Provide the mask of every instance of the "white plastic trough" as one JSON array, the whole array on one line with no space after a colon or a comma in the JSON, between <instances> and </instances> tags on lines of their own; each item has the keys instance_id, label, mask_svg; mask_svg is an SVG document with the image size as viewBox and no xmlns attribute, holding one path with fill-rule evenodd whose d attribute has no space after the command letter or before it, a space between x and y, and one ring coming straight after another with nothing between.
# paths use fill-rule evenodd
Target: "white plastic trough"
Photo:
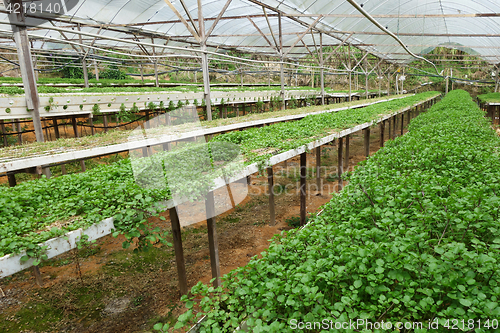
<instances>
[{"instance_id":1,"label":"white plastic trough","mask_svg":"<svg viewBox=\"0 0 500 333\"><path fill-rule=\"evenodd\" d=\"M386 99L378 101L343 107L308 113L264 119L222 126L175 134L163 135L157 137L112 145L80 150L76 150L59 153L54 153L50 155L40 155L32 157L6 158L0 159L0 173L4 173L40 166L48 166L69 161L76 160L86 159L99 156L106 155L137 149L148 146L153 146L165 143L178 141L206 135L210 135L252 127L266 125L274 123L300 119L306 116L342 111L343 110L360 108L396 99L404 98L411 95L406 95Z\"/></svg>"}]
</instances>

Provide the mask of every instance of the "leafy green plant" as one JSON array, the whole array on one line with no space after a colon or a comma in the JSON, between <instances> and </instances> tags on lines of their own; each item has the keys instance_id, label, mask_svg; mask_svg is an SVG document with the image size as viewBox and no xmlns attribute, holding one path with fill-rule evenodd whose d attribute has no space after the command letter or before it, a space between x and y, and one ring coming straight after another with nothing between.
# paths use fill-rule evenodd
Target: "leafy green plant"
<instances>
[{"instance_id":1,"label":"leafy green plant","mask_svg":"<svg viewBox=\"0 0 500 333\"><path fill-rule=\"evenodd\" d=\"M49 104L44 107L44 110L48 112L52 110L53 108L57 106L58 105L54 103L54 99L55 98L51 97L49 99Z\"/></svg>"},{"instance_id":2,"label":"leafy green plant","mask_svg":"<svg viewBox=\"0 0 500 333\"><path fill-rule=\"evenodd\" d=\"M135 101L133 104L133 105L130 110L130 113L136 113L140 112L140 110L137 106Z\"/></svg>"},{"instance_id":3,"label":"leafy green plant","mask_svg":"<svg viewBox=\"0 0 500 333\"><path fill-rule=\"evenodd\" d=\"M147 104L147 108L149 111L153 111L157 109L157 107L155 103L154 102L150 102Z\"/></svg>"},{"instance_id":4,"label":"leafy green plant","mask_svg":"<svg viewBox=\"0 0 500 333\"><path fill-rule=\"evenodd\" d=\"M94 104L94 106L92 108L92 113L95 115L100 115L101 113L100 105L98 104Z\"/></svg>"},{"instance_id":5,"label":"leafy green plant","mask_svg":"<svg viewBox=\"0 0 500 333\"><path fill-rule=\"evenodd\" d=\"M201 323L200 332L233 332L243 321L250 331L293 332L292 322L314 322L321 318L333 323L344 323L359 317L393 323L402 320L425 323L436 322L440 327L432 332L449 332L451 318L459 317L466 323L500 316L500 279L497 264L500 259L500 196L500 161L497 154L500 141L481 111L465 91L454 90L439 103L412 121L408 134L391 141L352 172L349 184L325 206L322 214L313 218L308 227L278 236L261 258L254 258L244 267L236 269L224 277L222 287L216 288L199 282L184 299L188 311L180 318L174 328L186 326L191 320L206 315L206 320ZM474 332L488 332L492 328L482 327ZM460 328L469 332L466 324Z\"/></svg>"},{"instance_id":6,"label":"leafy green plant","mask_svg":"<svg viewBox=\"0 0 500 333\"><path fill-rule=\"evenodd\" d=\"M160 323L158 323L154 325L153 328L155 331L159 331L163 333L167 333L170 327L170 325L168 323L164 324Z\"/></svg>"},{"instance_id":7,"label":"leafy green plant","mask_svg":"<svg viewBox=\"0 0 500 333\"><path fill-rule=\"evenodd\" d=\"M5 111L7 113L11 113L11 108L6 108Z\"/></svg>"},{"instance_id":8,"label":"leafy green plant","mask_svg":"<svg viewBox=\"0 0 500 333\"><path fill-rule=\"evenodd\" d=\"M265 102L261 101L260 97L259 97L256 103L256 105L258 112L262 112L263 110L264 103Z\"/></svg>"},{"instance_id":9,"label":"leafy green plant","mask_svg":"<svg viewBox=\"0 0 500 333\"><path fill-rule=\"evenodd\" d=\"M285 221L288 225L294 228L296 228L300 227L300 216L292 216L294 217L287 218ZM306 218L306 224L309 220L309 218L307 215Z\"/></svg>"}]
</instances>

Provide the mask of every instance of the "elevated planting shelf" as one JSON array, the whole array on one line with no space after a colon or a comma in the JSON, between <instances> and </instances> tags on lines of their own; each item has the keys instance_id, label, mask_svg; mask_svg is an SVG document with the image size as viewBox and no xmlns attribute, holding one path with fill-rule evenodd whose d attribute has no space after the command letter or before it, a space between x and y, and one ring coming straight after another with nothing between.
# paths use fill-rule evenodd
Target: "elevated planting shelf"
<instances>
[{"instance_id":1,"label":"elevated planting shelf","mask_svg":"<svg viewBox=\"0 0 500 333\"><path fill-rule=\"evenodd\" d=\"M97 104L102 114L119 112L121 107L129 109L135 106L141 109L147 109L149 104L152 103L159 107L161 101L166 109L171 101L176 104L180 101L185 104L194 105L195 100L201 104L203 97L203 92L153 92L91 93L76 93L48 94L40 94L40 117L86 116L94 112L93 109ZM211 91L211 102L213 106L220 105L223 98L225 104L255 103L259 100L266 102L281 95L279 90L239 92ZM28 111L25 96L0 96L0 120L31 118L32 114ZM284 99L288 100L293 97L298 99L313 95L317 97L321 97L316 90L286 90ZM335 98L348 98L350 94L338 93L326 95ZM360 96L354 93L350 96Z\"/></svg>"},{"instance_id":2,"label":"elevated planting shelf","mask_svg":"<svg viewBox=\"0 0 500 333\"><path fill-rule=\"evenodd\" d=\"M267 161L266 166L273 166L333 141L383 122L395 116L406 112L416 107L435 100L438 96L434 96L408 107L401 109L396 112L386 115L377 120L364 123L342 131L329 135L305 145L273 156ZM49 240L39 245L48 247L47 253L48 258L52 258L60 254L62 254L76 247L76 242L84 235L89 236L89 240L95 240L110 234L114 228L113 218L109 218L84 230L80 229L72 231L63 236ZM10 254L0 258L0 278L6 277L30 267L33 265L33 259L21 263L20 258L25 255L25 251L18 254ZM259 164L253 163L238 171L230 177L226 178L221 177L216 179L211 190L213 191L244 178L259 171ZM165 209L175 208L174 202L170 200L157 205ZM144 140L133 144L139 147L144 147L150 144L148 140Z\"/></svg>"},{"instance_id":3,"label":"elevated planting shelf","mask_svg":"<svg viewBox=\"0 0 500 333\"><path fill-rule=\"evenodd\" d=\"M179 132L174 134L160 135L157 137L141 140L87 149L77 150L73 150L61 148L57 151L51 152L43 155L18 158L4 158L0 159L0 173L5 173L40 166L49 166L69 161L85 159L127 151L148 146L152 146L208 135L212 135L230 131L241 130L247 128L266 125L274 123L297 120L309 115L342 111L343 110L360 108L375 104L397 99L403 98L410 95L405 95L404 97L398 96L382 100L355 105L304 114L285 116L252 121L211 128L201 129L196 131L184 132ZM169 129L176 129L173 127Z\"/></svg>"}]
</instances>

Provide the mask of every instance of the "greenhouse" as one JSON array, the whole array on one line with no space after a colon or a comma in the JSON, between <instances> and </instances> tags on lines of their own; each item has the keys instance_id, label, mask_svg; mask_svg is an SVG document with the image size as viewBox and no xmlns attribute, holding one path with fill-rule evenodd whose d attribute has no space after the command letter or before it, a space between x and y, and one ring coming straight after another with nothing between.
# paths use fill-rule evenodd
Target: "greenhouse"
<instances>
[{"instance_id":1,"label":"greenhouse","mask_svg":"<svg viewBox=\"0 0 500 333\"><path fill-rule=\"evenodd\" d=\"M354 332L500 332L500 137L500 4L494 1L228 0L2 0L0 8L0 332Z\"/></svg>"}]
</instances>

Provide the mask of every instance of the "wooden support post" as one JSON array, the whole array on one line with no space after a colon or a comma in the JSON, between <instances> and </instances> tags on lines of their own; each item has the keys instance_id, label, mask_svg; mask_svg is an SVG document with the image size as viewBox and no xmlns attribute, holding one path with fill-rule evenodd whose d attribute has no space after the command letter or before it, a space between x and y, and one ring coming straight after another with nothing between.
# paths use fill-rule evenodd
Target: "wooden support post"
<instances>
[{"instance_id":1,"label":"wooden support post","mask_svg":"<svg viewBox=\"0 0 500 333\"><path fill-rule=\"evenodd\" d=\"M22 127L19 119L16 119L17 130L18 134L18 141L20 145L23 143L22 140Z\"/></svg>"},{"instance_id":2,"label":"wooden support post","mask_svg":"<svg viewBox=\"0 0 500 333\"><path fill-rule=\"evenodd\" d=\"M60 138L60 133L58 125L57 118L54 117L53 119L52 117L54 129L56 140ZM66 172L65 164L61 164L61 171L62 175L64 175L68 172Z\"/></svg>"},{"instance_id":3,"label":"wooden support post","mask_svg":"<svg viewBox=\"0 0 500 333\"><path fill-rule=\"evenodd\" d=\"M29 40L26 26L12 25L17 51L19 64L27 103L27 108L32 111L34 128L37 142L42 142L44 141L41 121L39 111L40 105L31 53ZM14 11L8 15L11 23L25 23L25 15L23 10L19 11ZM4 1L6 7L10 1L12 8L23 8L22 0L11 0L7 2Z\"/></svg>"},{"instance_id":4,"label":"wooden support post","mask_svg":"<svg viewBox=\"0 0 500 333\"><path fill-rule=\"evenodd\" d=\"M401 113L401 137L404 133L404 113L405 112Z\"/></svg>"},{"instance_id":5,"label":"wooden support post","mask_svg":"<svg viewBox=\"0 0 500 333\"><path fill-rule=\"evenodd\" d=\"M82 59L82 68L84 76L84 80L85 88L89 88L89 81L87 65L86 61L86 57L85 55ZM83 44L82 40L82 36L83 35L79 34L79 42L81 46ZM77 26L79 32L80 30L81 32L81 26L79 22ZM83 51L83 48L82 49Z\"/></svg>"},{"instance_id":6,"label":"wooden support post","mask_svg":"<svg viewBox=\"0 0 500 333\"><path fill-rule=\"evenodd\" d=\"M307 170L306 165L307 160L306 159L306 152L305 152L300 155L300 211L300 225L302 226L306 224L306 179L307 175L306 174Z\"/></svg>"},{"instance_id":7,"label":"wooden support post","mask_svg":"<svg viewBox=\"0 0 500 333\"><path fill-rule=\"evenodd\" d=\"M338 141L338 173L337 171L338 176L339 192L342 188L343 186L342 176L343 172L343 138L339 138Z\"/></svg>"},{"instance_id":8,"label":"wooden support post","mask_svg":"<svg viewBox=\"0 0 500 333\"><path fill-rule=\"evenodd\" d=\"M105 134L108 130L108 122L107 115L103 114L103 122Z\"/></svg>"},{"instance_id":9,"label":"wooden support post","mask_svg":"<svg viewBox=\"0 0 500 333\"><path fill-rule=\"evenodd\" d=\"M384 145L384 134L385 124L385 120L381 122L380 123L380 147L382 148Z\"/></svg>"},{"instance_id":10,"label":"wooden support post","mask_svg":"<svg viewBox=\"0 0 500 333\"><path fill-rule=\"evenodd\" d=\"M42 279L40 270L38 266L32 266L32 270L35 278L35 280L38 286L41 287L43 286L43 279Z\"/></svg>"},{"instance_id":11,"label":"wooden support post","mask_svg":"<svg viewBox=\"0 0 500 333\"><path fill-rule=\"evenodd\" d=\"M78 131L76 118L74 115L72 118L72 124L74 132L75 138L79 138L80 136ZM80 163L82 172L85 172L86 170L85 162L84 160L80 160Z\"/></svg>"},{"instance_id":12,"label":"wooden support post","mask_svg":"<svg viewBox=\"0 0 500 333\"><path fill-rule=\"evenodd\" d=\"M392 125L391 127L392 123L391 118L389 118L388 121L388 140L390 140L392 135Z\"/></svg>"},{"instance_id":13,"label":"wooden support post","mask_svg":"<svg viewBox=\"0 0 500 333\"><path fill-rule=\"evenodd\" d=\"M144 72L142 62L140 65L140 68L141 80L144 85Z\"/></svg>"},{"instance_id":14,"label":"wooden support post","mask_svg":"<svg viewBox=\"0 0 500 333\"><path fill-rule=\"evenodd\" d=\"M77 125L76 117L74 116L72 116L72 125L74 132L74 134L75 138L79 138L79 135Z\"/></svg>"},{"instance_id":15,"label":"wooden support post","mask_svg":"<svg viewBox=\"0 0 500 333\"><path fill-rule=\"evenodd\" d=\"M153 45L152 49L152 53L154 58L153 57L154 65L155 83L156 88L157 87L159 87L158 66L158 62L156 56L155 48ZM151 38L151 42L154 46L154 38Z\"/></svg>"},{"instance_id":16,"label":"wooden support post","mask_svg":"<svg viewBox=\"0 0 500 333\"><path fill-rule=\"evenodd\" d=\"M370 144L370 134L371 130L368 126L368 128L364 129L364 143L365 157L367 157L369 156Z\"/></svg>"},{"instance_id":17,"label":"wooden support post","mask_svg":"<svg viewBox=\"0 0 500 333\"><path fill-rule=\"evenodd\" d=\"M322 189L321 182L321 177L320 173L321 169L321 147L319 146L320 147L316 147L316 181L317 189L320 193Z\"/></svg>"},{"instance_id":18,"label":"wooden support post","mask_svg":"<svg viewBox=\"0 0 500 333\"><path fill-rule=\"evenodd\" d=\"M186 295L188 292L187 276L185 267L185 263L184 259L182 242L181 231L179 219L177 212L176 207L174 207L169 209L170 218L171 222L172 234L177 270L179 281L179 287L181 295Z\"/></svg>"},{"instance_id":19,"label":"wooden support post","mask_svg":"<svg viewBox=\"0 0 500 333\"><path fill-rule=\"evenodd\" d=\"M319 51L320 55L320 75L321 95L321 104L324 105L325 105L325 96L324 77L324 70L323 47L323 42L322 33L320 33L320 47Z\"/></svg>"},{"instance_id":20,"label":"wooden support post","mask_svg":"<svg viewBox=\"0 0 500 333\"><path fill-rule=\"evenodd\" d=\"M201 57L202 63L202 67L204 90L204 96L206 107L207 120L210 121L212 120L212 115L211 104L210 91L209 64L207 51L206 42L204 21L204 17L203 17L201 0L198 0L198 17L200 40L201 38L200 46L202 53Z\"/></svg>"},{"instance_id":21,"label":"wooden support post","mask_svg":"<svg viewBox=\"0 0 500 333\"><path fill-rule=\"evenodd\" d=\"M365 83L366 99L369 99L369 89L368 72L367 57L365 57L364 62L364 69L363 69L365 76Z\"/></svg>"},{"instance_id":22,"label":"wooden support post","mask_svg":"<svg viewBox=\"0 0 500 333\"><path fill-rule=\"evenodd\" d=\"M279 42L280 64L280 96L283 101L285 100L284 77L284 57L283 48L282 27L282 18L281 11L279 11L278 14L278 18L279 38ZM284 110L284 103L280 109Z\"/></svg>"},{"instance_id":23,"label":"wooden support post","mask_svg":"<svg viewBox=\"0 0 500 333\"><path fill-rule=\"evenodd\" d=\"M5 126L4 120L0 120L0 127L2 132L3 140L3 145L6 147L8 145L7 134Z\"/></svg>"},{"instance_id":24,"label":"wooden support post","mask_svg":"<svg viewBox=\"0 0 500 333\"><path fill-rule=\"evenodd\" d=\"M89 120L91 128L91 135L94 136L95 134L95 129L93 121L93 114L91 114L93 113L89 114Z\"/></svg>"},{"instance_id":25,"label":"wooden support post","mask_svg":"<svg viewBox=\"0 0 500 333\"><path fill-rule=\"evenodd\" d=\"M351 45L349 42L348 47L348 58L349 82L349 94L348 101L351 102L352 100L351 93L352 95L352 78L351 61Z\"/></svg>"},{"instance_id":26,"label":"wooden support post","mask_svg":"<svg viewBox=\"0 0 500 333\"><path fill-rule=\"evenodd\" d=\"M55 118L52 118L54 130L55 135L56 139L56 140L60 138L60 134L58 125L57 118L53 117Z\"/></svg>"},{"instance_id":27,"label":"wooden support post","mask_svg":"<svg viewBox=\"0 0 500 333\"><path fill-rule=\"evenodd\" d=\"M271 166L267 168L268 181L269 199L270 219L270 225L274 226L276 223L275 214L275 210L274 189L274 185L273 170L272 166Z\"/></svg>"},{"instance_id":28,"label":"wooden support post","mask_svg":"<svg viewBox=\"0 0 500 333\"><path fill-rule=\"evenodd\" d=\"M445 78L445 95L447 95L449 90L449 79L448 74Z\"/></svg>"},{"instance_id":29,"label":"wooden support post","mask_svg":"<svg viewBox=\"0 0 500 333\"><path fill-rule=\"evenodd\" d=\"M392 131L392 140L394 140L396 136L396 123L397 117L395 114L392 118L392 124L393 122Z\"/></svg>"},{"instance_id":30,"label":"wooden support post","mask_svg":"<svg viewBox=\"0 0 500 333\"><path fill-rule=\"evenodd\" d=\"M94 68L96 81L99 81L99 70L98 66L97 61L98 60L94 59ZM95 54L95 48L94 50L94 56Z\"/></svg>"},{"instance_id":31,"label":"wooden support post","mask_svg":"<svg viewBox=\"0 0 500 333\"><path fill-rule=\"evenodd\" d=\"M212 191L207 194L206 202L205 200L207 219L207 226L208 234L209 248L211 263L212 278L215 278L214 283L214 287L220 287L220 279L221 275L220 271L219 258L218 242L216 229L215 206L214 194Z\"/></svg>"},{"instance_id":32,"label":"wooden support post","mask_svg":"<svg viewBox=\"0 0 500 333\"><path fill-rule=\"evenodd\" d=\"M8 179L9 187L14 187L18 184L17 183L15 176L15 173L7 173Z\"/></svg>"},{"instance_id":33,"label":"wooden support post","mask_svg":"<svg viewBox=\"0 0 500 333\"><path fill-rule=\"evenodd\" d=\"M346 138L345 143L346 141L345 154L344 158L345 157L344 165L343 167L345 171L346 169L348 173L349 169L349 157L350 139L350 135L348 135L344 138Z\"/></svg>"},{"instance_id":34,"label":"wooden support post","mask_svg":"<svg viewBox=\"0 0 500 333\"><path fill-rule=\"evenodd\" d=\"M165 119L166 125L168 128L171 124L171 121L170 114L168 113L165 114ZM166 151L170 151L171 149L171 143L169 142L163 144L163 150ZM209 140L210 139L205 140L208 142Z\"/></svg>"},{"instance_id":35,"label":"wooden support post","mask_svg":"<svg viewBox=\"0 0 500 333\"><path fill-rule=\"evenodd\" d=\"M391 76L389 73L387 76L387 96L390 96L390 80Z\"/></svg>"},{"instance_id":36,"label":"wooden support post","mask_svg":"<svg viewBox=\"0 0 500 333\"><path fill-rule=\"evenodd\" d=\"M378 90L378 97L381 97L381 77L380 64L381 63L377 64L377 74Z\"/></svg>"}]
</instances>

